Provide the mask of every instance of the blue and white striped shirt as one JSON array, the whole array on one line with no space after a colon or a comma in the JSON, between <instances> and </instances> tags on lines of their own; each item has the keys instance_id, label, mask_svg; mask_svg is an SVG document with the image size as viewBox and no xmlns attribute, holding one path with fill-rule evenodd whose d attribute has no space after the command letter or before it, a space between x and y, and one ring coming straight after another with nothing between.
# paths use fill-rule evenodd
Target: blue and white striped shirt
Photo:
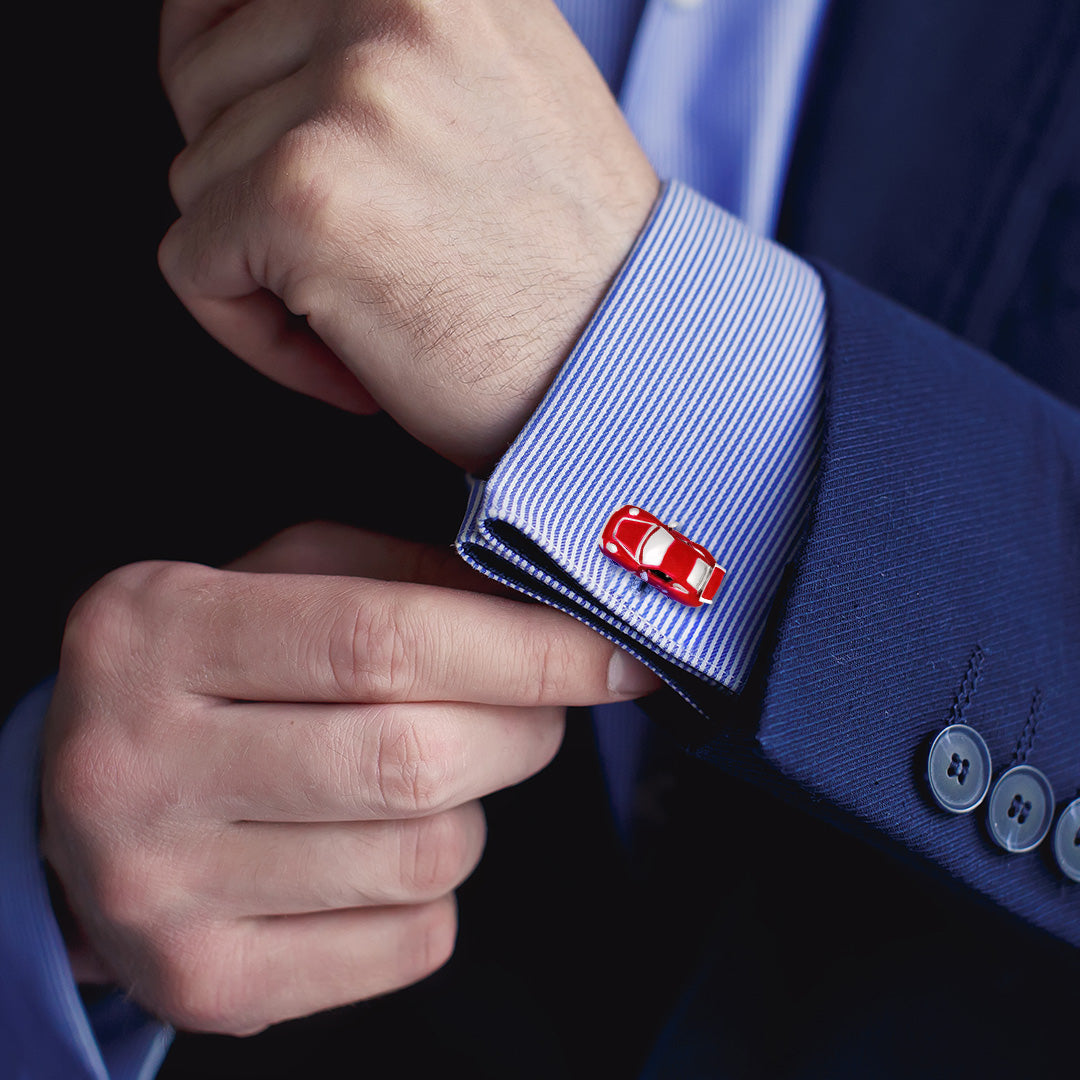
<instances>
[{"instance_id":1,"label":"blue and white striped shirt","mask_svg":"<svg viewBox=\"0 0 1080 1080\"><path fill-rule=\"evenodd\" d=\"M772 228L811 47L823 5L812 0L700 3L696 9L665 1L646 5L625 73L607 71L609 81L620 83L627 117L658 170L672 176L631 256L539 408L485 482L476 480L458 549L474 565L567 610L618 640L685 694L688 683L671 673L672 666L707 684L739 691L746 682L780 577L796 546L815 469L822 414L824 295L813 269L761 236ZM597 540L610 512L629 502L645 508L712 551L727 573L715 602L708 608L687 608L648 588L604 557ZM596 33L596 5L567 2L563 8L584 34Z\"/></svg>"},{"instance_id":2,"label":"blue and white striped shirt","mask_svg":"<svg viewBox=\"0 0 1080 1080\"><path fill-rule=\"evenodd\" d=\"M658 173L670 180L635 250L539 409L485 483L476 483L458 543L460 552L475 566L582 619L632 652L690 700L702 684L738 691L746 683L784 568L796 549L817 461L822 418L824 299L820 281L806 264L766 240L774 228L806 79L825 9L825 0L615 0L563 0L561 8L619 96L625 115ZM596 542L609 513L626 502L641 505L707 548L728 572L712 606L689 609L645 588L603 556ZM646 719L632 704L595 708L593 720L615 818L625 838L632 829L634 791L646 744ZM624 9L618 32L612 32L613 7ZM627 31L640 14L636 35Z\"/></svg>"}]
</instances>

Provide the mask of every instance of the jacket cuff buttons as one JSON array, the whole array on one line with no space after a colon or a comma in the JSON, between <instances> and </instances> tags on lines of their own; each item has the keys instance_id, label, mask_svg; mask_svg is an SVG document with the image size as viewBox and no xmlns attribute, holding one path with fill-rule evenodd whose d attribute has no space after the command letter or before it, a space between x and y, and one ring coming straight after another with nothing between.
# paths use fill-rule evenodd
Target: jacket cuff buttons
<instances>
[{"instance_id":1,"label":"jacket cuff buttons","mask_svg":"<svg viewBox=\"0 0 1080 1080\"><path fill-rule=\"evenodd\" d=\"M1005 771L991 787L992 763L986 742L976 730L966 724L952 724L942 729L934 739L928 755L927 777L931 794L939 807L952 814L967 814L979 807L987 796L987 829L991 838L1006 852L1017 854L1034 850L1049 833L1053 821L1055 805L1052 785L1040 770L1028 764L1018 764ZM1054 832L1053 853L1060 870L1071 880L1080 882L1080 797L1063 809Z\"/></svg>"}]
</instances>

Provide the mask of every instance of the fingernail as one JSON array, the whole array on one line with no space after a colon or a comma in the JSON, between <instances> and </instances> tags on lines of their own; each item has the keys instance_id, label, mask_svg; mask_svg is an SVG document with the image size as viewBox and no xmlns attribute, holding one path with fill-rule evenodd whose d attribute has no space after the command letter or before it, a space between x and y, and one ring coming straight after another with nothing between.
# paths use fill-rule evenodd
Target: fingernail
<instances>
[{"instance_id":1,"label":"fingernail","mask_svg":"<svg viewBox=\"0 0 1080 1080\"><path fill-rule=\"evenodd\" d=\"M639 696L657 689L660 685L660 679L628 653L617 648L610 659L608 673L608 687L610 692L617 695L632 696Z\"/></svg>"}]
</instances>

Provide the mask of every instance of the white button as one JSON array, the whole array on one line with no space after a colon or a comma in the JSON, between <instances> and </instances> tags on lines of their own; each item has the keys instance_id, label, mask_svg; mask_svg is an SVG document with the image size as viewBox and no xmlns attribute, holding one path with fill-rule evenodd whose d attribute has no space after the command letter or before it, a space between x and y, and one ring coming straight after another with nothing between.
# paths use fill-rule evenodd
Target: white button
<instances>
[{"instance_id":1,"label":"white button","mask_svg":"<svg viewBox=\"0 0 1080 1080\"><path fill-rule=\"evenodd\" d=\"M974 810L981 802L989 789L992 771L990 753L981 735L968 725L952 724L939 731L931 747L927 765L927 773L931 792L938 805L949 812L963 814Z\"/></svg>"},{"instance_id":2,"label":"white button","mask_svg":"<svg viewBox=\"0 0 1080 1080\"><path fill-rule=\"evenodd\" d=\"M1080 882L1080 798L1076 798L1068 805L1059 818L1055 833L1054 853L1059 866L1065 875L1074 882Z\"/></svg>"},{"instance_id":3,"label":"white button","mask_svg":"<svg viewBox=\"0 0 1080 1080\"><path fill-rule=\"evenodd\" d=\"M1012 767L999 778L990 795L987 822L991 836L1003 849L1011 853L1027 852L1038 846L1049 831L1054 811L1054 795L1049 781L1041 771L1027 764L1020 764Z\"/></svg>"}]
</instances>

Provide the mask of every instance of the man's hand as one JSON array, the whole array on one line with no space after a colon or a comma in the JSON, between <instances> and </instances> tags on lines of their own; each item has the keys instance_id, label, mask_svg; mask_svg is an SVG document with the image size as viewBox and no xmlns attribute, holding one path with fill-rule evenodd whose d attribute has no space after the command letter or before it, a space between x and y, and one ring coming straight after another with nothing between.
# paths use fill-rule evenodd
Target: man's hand
<instances>
[{"instance_id":1,"label":"man's hand","mask_svg":"<svg viewBox=\"0 0 1080 1080\"><path fill-rule=\"evenodd\" d=\"M454 555L335 525L294 529L242 560L243 572L176 563L142 563L117 570L89 591L71 614L44 742L42 846L104 975L116 981L152 1012L183 1028L236 1034L401 987L433 972L452 952L456 926L453 892L482 854L485 831L479 797L532 775L550 760L561 741L564 705L623 700L655 688L657 681L603 638L552 609L456 588L328 575L364 573L467 587L483 585Z\"/></svg>"},{"instance_id":2,"label":"man's hand","mask_svg":"<svg viewBox=\"0 0 1080 1080\"><path fill-rule=\"evenodd\" d=\"M378 404L417 437L460 466L477 469L492 463L523 426L595 309L648 217L659 188L657 179L588 55L549 0L165 0L160 68L188 146L175 161L170 183L182 216L162 242L160 265L175 292L207 330L244 359L283 383L360 412Z\"/></svg>"}]
</instances>

